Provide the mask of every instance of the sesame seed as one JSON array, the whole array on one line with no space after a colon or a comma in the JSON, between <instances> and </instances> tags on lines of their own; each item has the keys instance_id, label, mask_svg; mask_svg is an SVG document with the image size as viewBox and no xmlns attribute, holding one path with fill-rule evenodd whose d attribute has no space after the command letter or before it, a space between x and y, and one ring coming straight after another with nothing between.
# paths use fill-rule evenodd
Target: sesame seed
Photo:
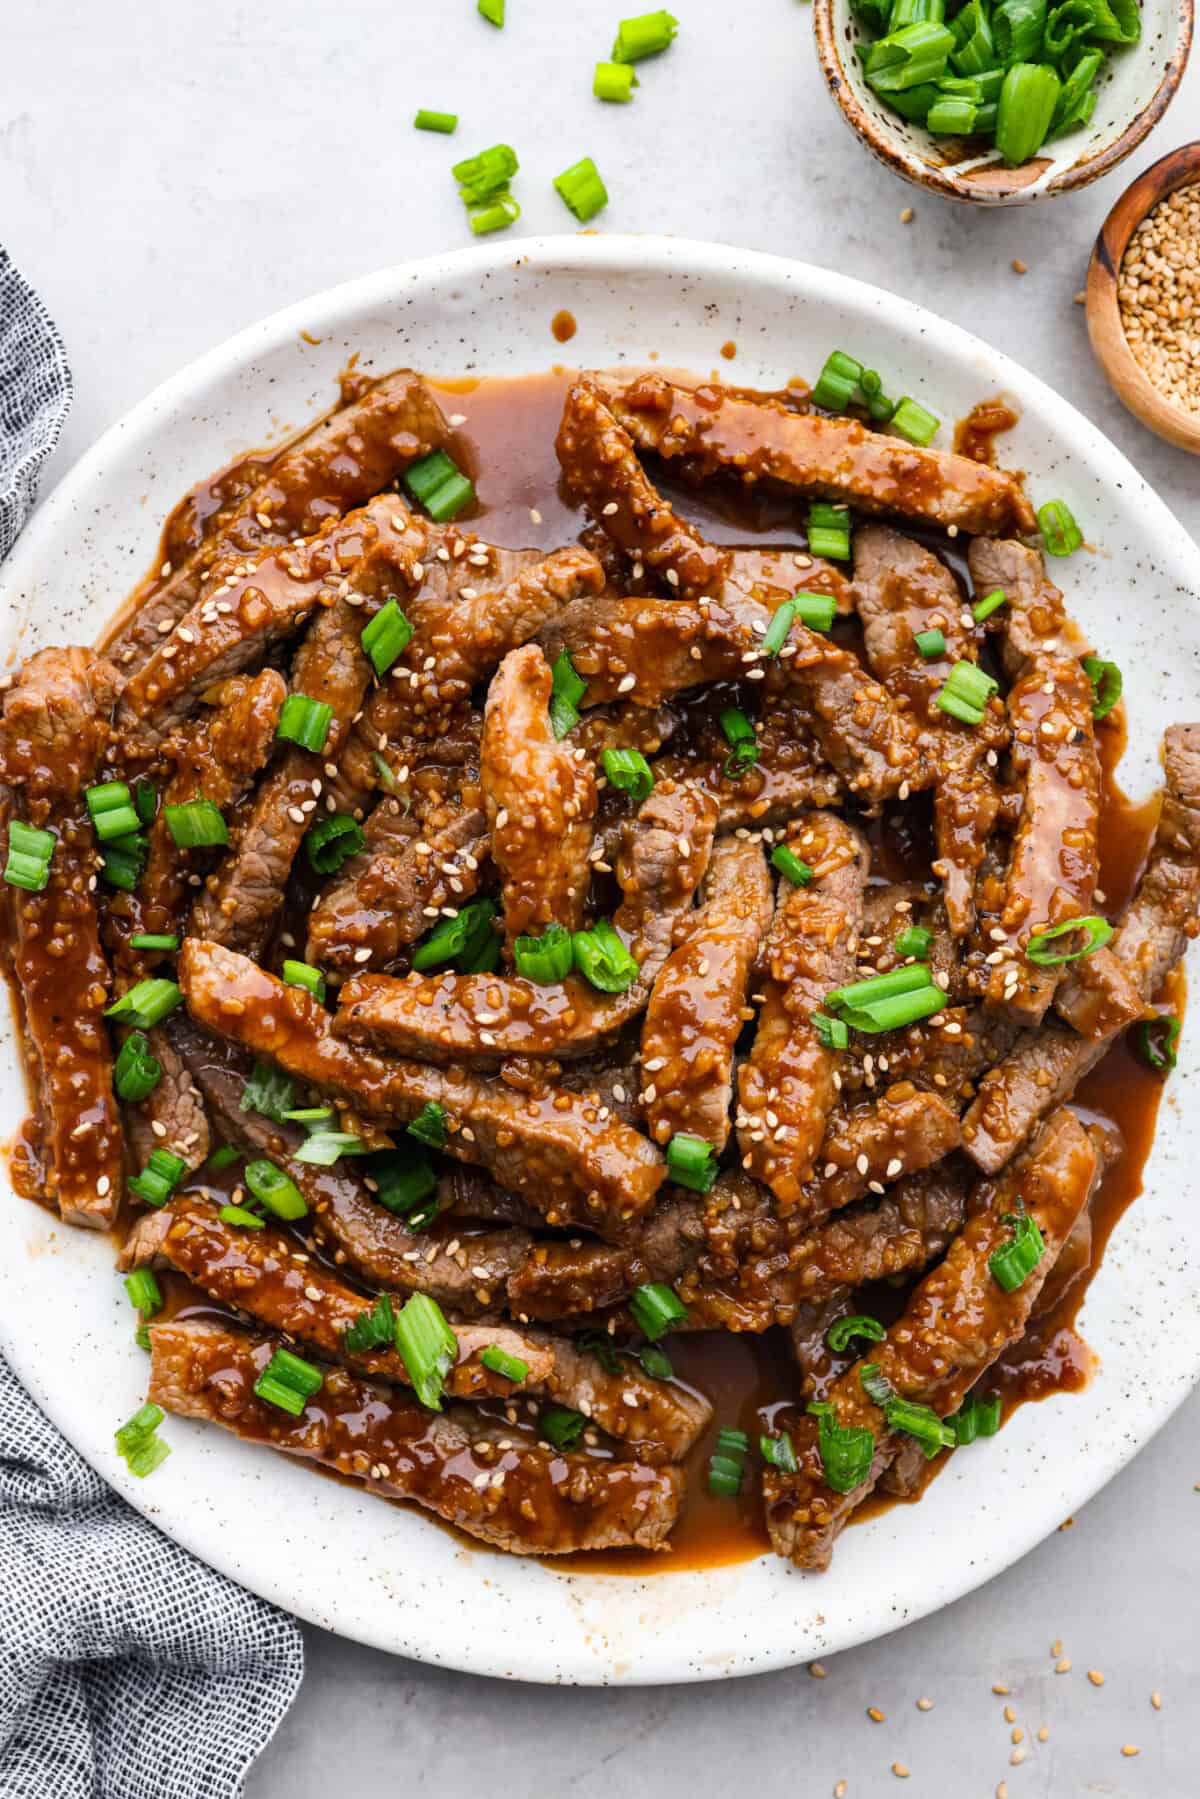
<instances>
[{"instance_id":1,"label":"sesame seed","mask_svg":"<svg viewBox=\"0 0 1200 1799\"><path fill-rule=\"evenodd\" d=\"M1096 1687L1102 1687L1105 1683L1105 1676L1099 1670L1093 1669L1089 1669L1087 1675L1089 1682Z\"/></svg>"},{"instance_id":2,"label":"sesame seed","mask_svg":"<svg viewBox=\"0 0 1200 1799\"><path fill-rule=\"evenodd\" d=\"M1122 1756L1128 1758L1135 1757L1140 1754L1140 1747L1132 1744L1127 1743L1122 1746L1121 1751Z\"/></svg>"},{"instance_id":3,"label":"sesame seed","mask_svg":"<svg viewBox=\"0 0 1200 1799\"><path fill-rule=\"evenodd\" d=\"M886 1721L884 1713L878 1708L873 1706L867 1708L866 1714L871 1721L878 1724Z\"/></svg>"},{"instance_id":4,"label":"sesame seed","mask_svg":"<svg viewBox=\"0 0 1200 1799\"><path fill-rule=\"evenodd\" d=\"M932 1700L926 1697L919 1697L916 1702L916 1708L922 1712L927 1712L933 1709L934 1703Z\"/></svg>"},{"instance_id":5,"label":"sesame seed","mask_svg":"<svg viewBox=\"0 0 1200 1799\"><path fill-rule=\"evenodd\" d=\"M901 1779L908 1779L910 1771L906 1765L898 1761L891 1763L891 1770L894 1776Z\"/></svg>"},{"instance_id":6,"label":"sesame seed","mask_svg":"<svg viewBox=\"0 0 1200 1799\"><path fill-rule=\"evenodd\" d=\"M808 1671L811 1677L815 1679L823 1679L827 1677L827 1670L823 1664L818 1661L814 1661L808 1665Z\"/></svg>"}]
</instances>

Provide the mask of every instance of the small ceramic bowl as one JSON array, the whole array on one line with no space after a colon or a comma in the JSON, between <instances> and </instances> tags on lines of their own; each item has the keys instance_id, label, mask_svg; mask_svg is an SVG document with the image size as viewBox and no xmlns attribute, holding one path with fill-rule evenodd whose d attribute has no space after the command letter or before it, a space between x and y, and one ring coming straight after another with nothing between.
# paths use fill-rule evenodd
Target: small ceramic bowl
<instances>
[{"instance_id":1,"label":"small ceramic bowl","mask_svg":"<svg viewBox=\"0 0 1200 1799\"><path fill-rule=\"evenodd\" d=\"M1113 168L1141 143L1166 110L1178 87L1191 49L1195 0L1143 0L1141 42L1127 50L1117 50L1106 58L1095 112L1089 126L1049 143L1030 162L1010 170L982 140L937 137L892 110L866 83L855 47L873 37L846 0L814 0L814 25L819 61L831 91L847 122L878 159L909 181L950 198L987 205L1021 204L1079 189Z\"/></svg>"},{"instance_id":2,"label":"small ceramic bowl","mask_svg":"<svg viewBox=\"0 0 1200 1799\"><path fill-rule=\"evenodd\" d=\"M1200 412L1178 406L1150 381L1132 354L1122 321L1118 293L1121 266L1132 234L1157 204L1179 189L1200 184L1200 142L1192 142L1162 157L1131 184L1110 212L1097 239L1089 265L1086 309L1091 344L1120 400L1158 436L1200 455Z\"/></svg>"}]
</instances>

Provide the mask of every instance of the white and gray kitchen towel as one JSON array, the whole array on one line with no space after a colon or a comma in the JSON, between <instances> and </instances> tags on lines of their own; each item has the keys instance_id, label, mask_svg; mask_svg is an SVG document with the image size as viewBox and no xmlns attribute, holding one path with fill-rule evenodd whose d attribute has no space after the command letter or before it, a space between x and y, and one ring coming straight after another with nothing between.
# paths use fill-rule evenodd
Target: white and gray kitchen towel
<instances>
[{"instance_id":1,"label":"white and gray kitchen towel","mask_svg":"<svg viewBox=\"0 0 1200 1799\"><path fill-rule=\"evenodd\" d=\"M0 1799L237 1799L248 1768L273 1733L295 1695L303 1674L303 1644L297 1623L200 1563L127 1506L61 1437L0 1357ZM32 506L39 472L58 439L72 396L63 342L41 303L0 247L0 561L8 553Z\"/></svg>"}]
</instances>

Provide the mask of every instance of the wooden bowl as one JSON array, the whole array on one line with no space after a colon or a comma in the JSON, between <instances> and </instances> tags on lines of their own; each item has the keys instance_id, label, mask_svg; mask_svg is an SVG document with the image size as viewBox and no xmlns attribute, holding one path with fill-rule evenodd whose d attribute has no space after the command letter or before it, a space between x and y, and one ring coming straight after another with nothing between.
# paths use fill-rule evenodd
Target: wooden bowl
<instances>
[{"instance_id":1,"label":"wooden bowl","mask_svg":"<svg viewBox=\"0 0 1200 1799\"><path fill-rule=\"evenodd\" d=\"M1090 125L1045 145L1038 155L1020 167L1007 169L994 150L977 140L937 137L891 110L867 84L855 48L872 36L852 10L851 0L814 0L814 27L819 62L828 85L846 121L876 158L908 181L952 199L984 205L1024 204L1076 190L1107 173L1136 148L1160 119L1177 91L1191 48L1195 0L1142 0L1142 37L1136 46L1110 54L1102 72L1098 103Z\"/></svg>"},{"instance_id":2,"label":"wooden bowl","mask_svg":"<svg viewBox=\"0 0 1200 1799\"><path fill-rule=\"evenodd\" d=\"M1122 195L1109 214L1097 238L1090 261L1086 289L1086 313L1092 347L1119 398L1128 409L1159 436L1194 453L1200 453L1200 413L1179 407L1152 383L1133 356L1123 326L1118 295L1120 268L1132 235L1151 210L1166 197L1183 187L1200 184L1200 142L1191 142L1166 155L1139 176Z\"/></svg>"}]
</instances>

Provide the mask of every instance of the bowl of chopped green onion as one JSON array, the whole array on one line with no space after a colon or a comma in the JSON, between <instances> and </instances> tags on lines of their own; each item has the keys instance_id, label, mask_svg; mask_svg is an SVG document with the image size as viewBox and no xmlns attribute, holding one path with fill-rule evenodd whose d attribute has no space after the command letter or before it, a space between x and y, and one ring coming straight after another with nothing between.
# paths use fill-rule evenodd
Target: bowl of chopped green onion
<instances>
[{"instance_id":1,"label":"bowl of chopped green onion","mask_svg":"<svg viewBox=\"0 0 1200 1799\"><path fill-rule=\"evenodd\" d=\"M872 153L907 180L955 199L990 205L1027 203L1082 187L1111 169L1139 144L1162 116L1179 86L1191 45L1195 0L1050 0L815 0L814 23L820 66L844 116Z\"/></svg>"}]
</instances>

